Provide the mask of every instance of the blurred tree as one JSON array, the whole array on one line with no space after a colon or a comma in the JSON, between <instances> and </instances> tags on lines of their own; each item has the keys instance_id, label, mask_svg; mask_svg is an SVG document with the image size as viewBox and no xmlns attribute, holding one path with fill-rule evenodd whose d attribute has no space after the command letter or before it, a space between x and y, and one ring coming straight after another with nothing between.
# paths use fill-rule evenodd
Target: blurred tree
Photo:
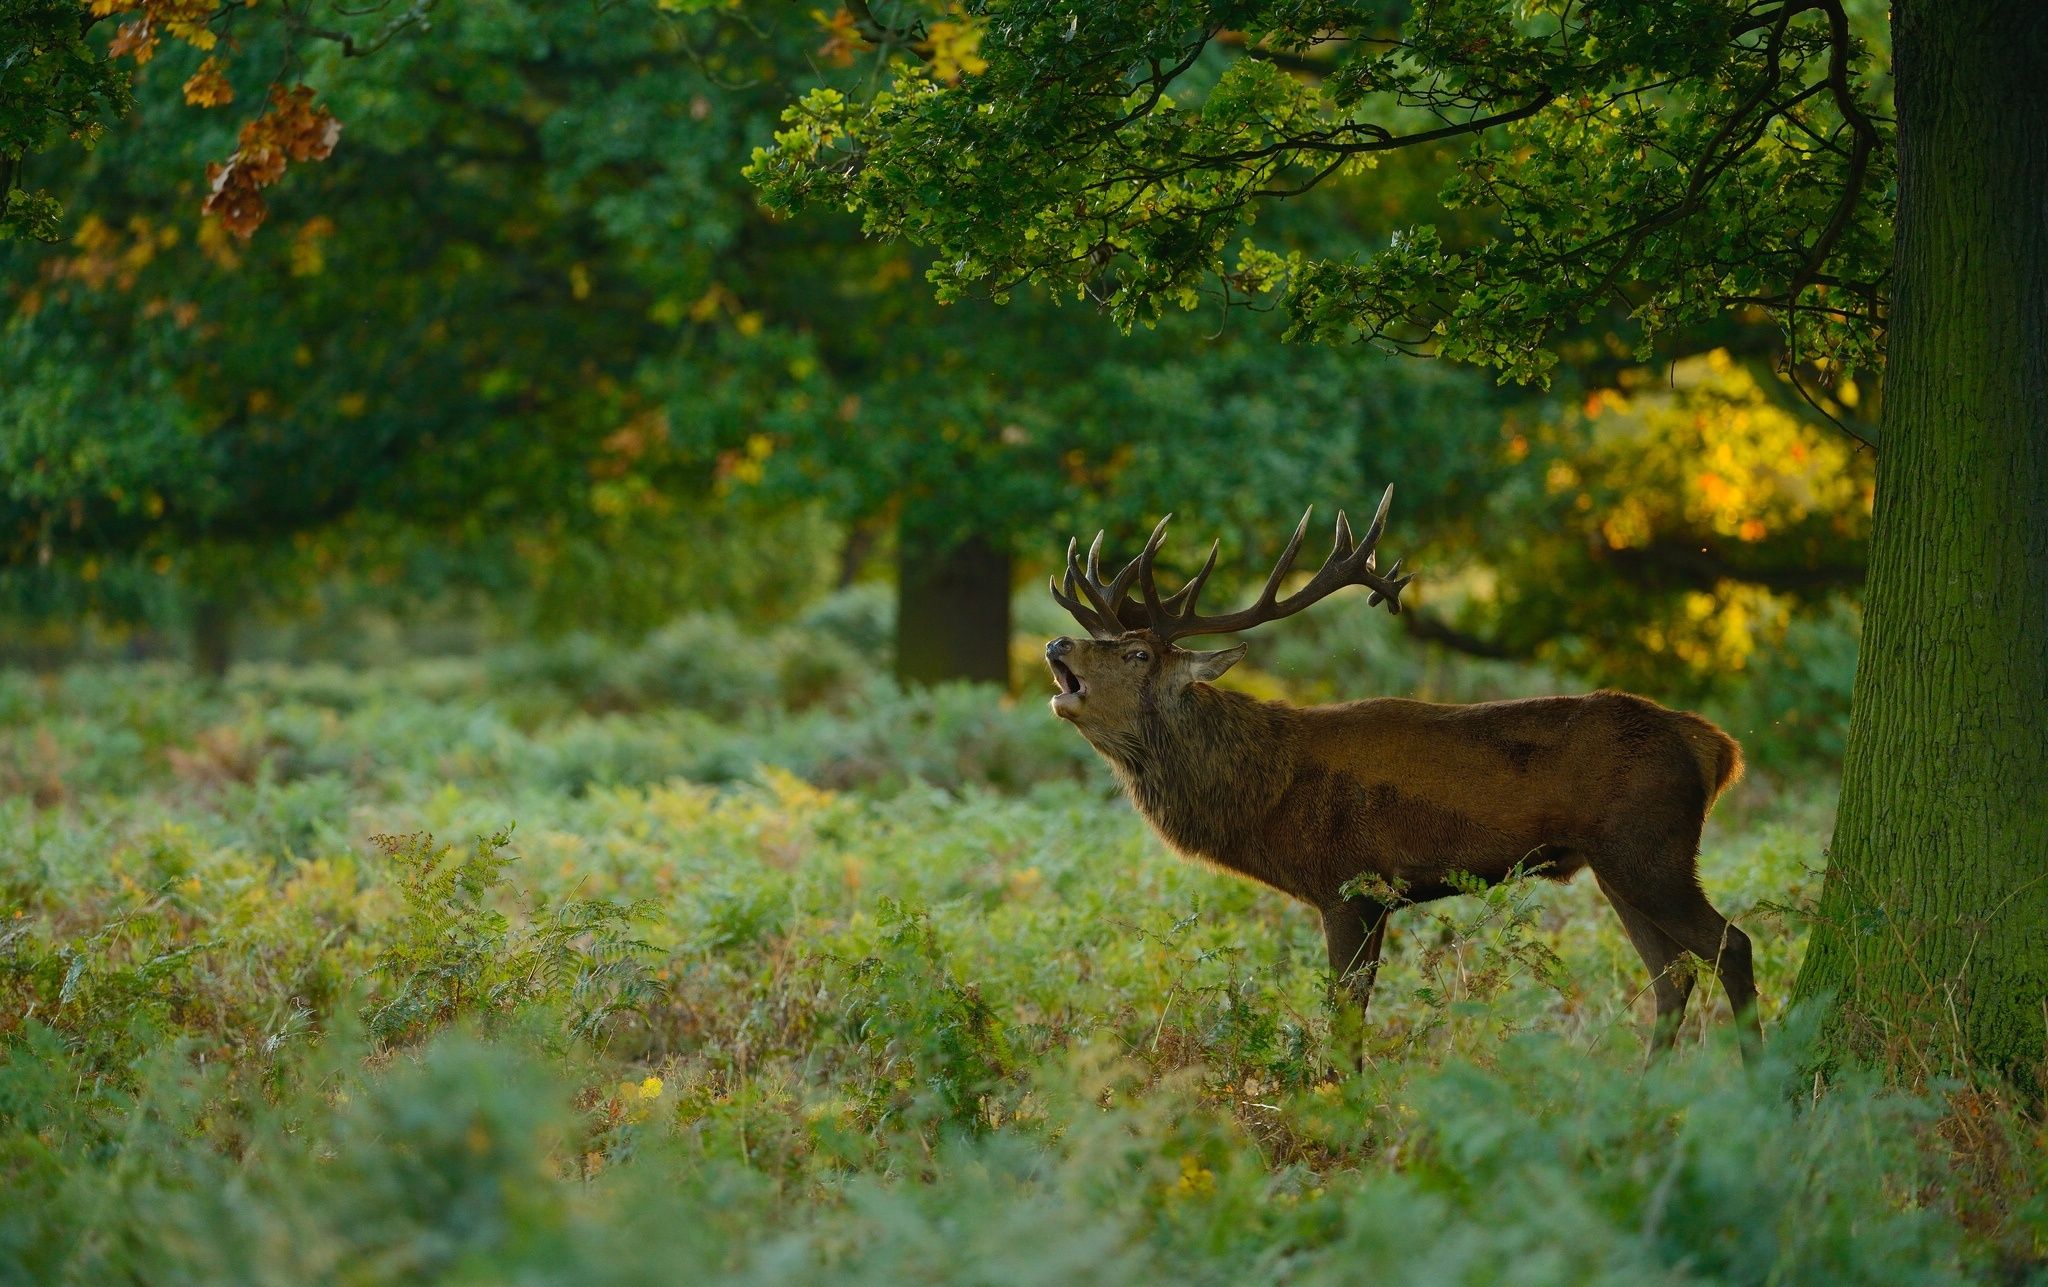
<instances>
[{"instance_id":1,"label":"blurred tree","mask_svg":"<svg viewBox=\"0 0 2048 1287\"><path fill-rule=\"evenodd\" d=\"M586 609L604 587L588 586L578 547L617 539L622 516L666 512L668 546L699 517L688 498L709 493L709 463L680 460L661 478L639 471L639 442L658 433L657 406L635 379L648 350L702 376L775 363L775 345L726 347L716 327L682 316L653 320L664 294L699 277L754 204L734 178L741 138L760 122L708 111L711 82L682 29L491 6L450 16L432 41L398 43L338 82L359 144L280 192L283 229L245 244L214 219L192 219L199 160L223 148L232 127L160 95L142 95L136 120L105 138L71 198L88 212L64 248L0 247L14 303L0 359L0 548L15 602L133 610L141 573L181 578L199 604L227 605L250 592L291 595L311 577L352 565L385 576L406 558L489 583L584 587ZM683 154L674 166L636 177L630 204L604 147L632 114L678 125ZM666 547L633 580L657 598L716 580L679 574ZM261 27L243 33L242 62L267 64L290 33ZM177 81L203 60L198 50L166 47L147 71ZM756 560L757 586L801 581L801 571ZM218 659L218 612L200 611L196 642ZM679 74L649 103L646 73L664 62ZM687 228L656 265L649 235Z\"/></svg>"},{"instance_id":2,"label":"blurred tree","mask_svg":"<svg viewBox=\"0 0 2048 1287\"><path fill-rule=\"evenodd\" d=\"M971 300L939 309L910 280L914 270L896 249L879 254L849 237L813 243L815 254L874 268L839 275L836 292L819 292L827 267L785 262L750 274L768 316L804 318L811 331L825 418L803 413L774 426L735 482L768 496L823 499L849 524L884 519L894 526L899 567L898 669L905 679L1006 678L1009 661L1009 597L1019 554L1057 554L1047 526L1088 534L1105 523L1126 543L1167 510L1179 512L1189 546L1223 532L1247 566L1306 503L1360 496L1417 437L1391 414L1400 405L1424 415L1442 455L1403 474L1411 501L1442 496L1493 457L1499 413L1484 386L1386 362L1359 365L1313 349L1279 347L1257 318L1241 318L1219 335L1211 318L1181 318L1153 333L1123 337L1095 310L1056 307L1034 296L1001 311Z\"/></svg>"},{"instance_id":3,"label":"blurred tree","mask_svg":"<svg viewBox=\"0 0 2048 1287\"><path fill-rule=\"evenodd\" d=\"M1643 370L1620 371L1617 387L1592 390L1579 404L1514 429L1504 454L1525 461L1515 483L1496 488L1460 527L1464 545L1485 552L1485 578L1470 588L1461 618L1484 623L1465 643L1504 657L1536 657L1641 690L1697 700L1745 668L1753 655L1787 637L1796 615L1811 615L1863 581L1874 462L1853 440L1768 396L1779 382L1715 350L1673 363L1661 378ZM1423 617L1424 632L1440 628Z\"/></svg>"},{"instance_id":4,"label":"blurred tree","mask_svg":"<svg viewBox=\"0 0 2048 1287\"><path fill-rule=\"evenodd\" d=\"M1434 466L1403 471L1412 498L1457 483L1496 449L1494 398L1475 380L1269 344L1254 317L1196 318L1129 340L1090 308L935 306L900 249L866 240L851 219L796 225L764 217L740 168L790 96L831 64L835 28L806 14L626 16L496 2L441 14L434 31L333 76L338 47L307 57L351 139L330 161L273 190L269 232L248 242L193 214L201 159L228 147L233 123L145 92L132 122L109 133L70 193L78 227L66 246L0 248L13 305L0 358L0 554L15 605L155 611L163 578L184 584L195 657L224 666L233 606L250 596L288 599L343 568L420 584L528 586L541 624L649 624L710 587L771 602L824 576L815 523L760 527L793 507L858 531L894 531L901 593L899 666L908 678L1005 677L1014 551L1048 522L1135 525L1170 504L1201 531L1265 532L1309 501L1363 493L1393 455L1426 441ZM189 79L206 51L169 46L145 74ZM267 66L288 32L246 30L239 63ZM1428 416L1433 432L1412 437L1395 411Z\"/></svg>"},{"instance_id":5,"label":"blurred tree","mask_svg":"<svg viewBox=\"0 0 2048 1287\"><path fill-rule=\"evenodd\" d=\"M1866 629L1836 845L1802 993L1838 995L1832 1029L1845 1048L1947 1068L1976 1064L2024 1074L2038 1066L2048 994L2048 754L2048 646L2048 383L2042 380L2048 286L2048 96L2048 10L2016 0L1899 0L1892 13L1901 131L1883 114L1872 78L1887 71L1859 34L1881 30L1875 5L1842 0L1585 4L1418 0L1394 22L1381 4L1183 5L982 2L958 8L848 6L867 38L904 52L885 91L861 99L823 88L801 98L753 170L775 202L847 204L871 231L928 245L943 298L1037 280L1102 299L1126 322L1149 321L1212 290L1236 297L1278 294L1294 334L1486 362L1518 380L1547 377L1564 330L1619 307L1650 341L1733 310L1760 310L1778 319L1788 364L1838 379L1875 366L1890 332ZM1238 238L1254 209L1449 138L1467 149L1441 204L1492 215L1462 227L1398 222L1364 258L1314 256Z\"/></svg>"},{"instance_id":6,"label":"blurred tree","mask_svg":"<svg viewBox=\"0 0 2048 1287\"><path fill-rule=\"evenodd\" d=\"M734 170L790 94L819 74L857 79L843 23L792 13L774 25L701 15L642 26L620 13L549 15L486 5L339 74L339 47L308 67L354 132L338 159L281 189L277 235L245 245L187 214L203 159L230 146L232 122L154 94L84 175L85 214L65 251L19 255L13 498L14 602L162 612L149 568L184 583L195 652L223 664L233 606L253 594L274 600L349 567L414 588L528 585L539 622L648 623L709 590L773 601L817 574L818 559L675 559L801 506L792 543L815 551L817 521L843 523L862 545L886 529L900 558L899 669L911 679L1003 675L1013 556L1057 553L1046 523L1133 539L1147 514L1178 510L1185 541L1218 530L1249 568L1300 503L1338 501L1399 477L1404 537L1552 528L1548 494L1498 485L1489 471L1530 439L1494 432L1504 403L1468 376L1272 345L1272 323L1239 311L1165 317L1157 330L1122 339L1096 314L1025 291L1014 308L934 307L901 248L863 240L850 220L784 225L761 218ZM1608 674L1650 639L1728 627L1733 591L1703 625L1676 591L1615 602L1570 524L1529 546L1548 563L1587 574L1525 595L1466 596L1464 629L1421 611L1403 619L1423 636L1478 652L1553 653ZM1290 250L1408 210L1450 172L1447 146L1400 176L1384 173L1277 211L1266 233ZM181 84L210 54L172 44L143 74ZM237 66L267 67L291 33L254 28ZM1596 329L1573 362L1594 369L1617 349ZM1459 542L1429 546L1440 586ZM413 231L430 195L432 237ZM1700 534L1660 528L1671 549Z\"/></svg>"}]
</instances>

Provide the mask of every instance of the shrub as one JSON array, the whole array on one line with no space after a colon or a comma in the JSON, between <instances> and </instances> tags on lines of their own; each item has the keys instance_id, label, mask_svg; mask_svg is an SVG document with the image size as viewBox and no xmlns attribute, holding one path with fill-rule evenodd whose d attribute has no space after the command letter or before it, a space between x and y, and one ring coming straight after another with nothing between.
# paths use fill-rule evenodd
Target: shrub
<instances>
[{"instance_id":1,"label":"shrub","mask_svg":"<svg viewBox=\"0 0 2048 1287\"><path fill-rule=\"evenodd\" d=\"M537 687L555 691L582 705L608 706L621 690L617 673L623 663L618 645L586 633L570 633L551 640L532 640L503 647L488 655L486 663L488 683L493 694L520 694Z\"/></svg>"},{"instance_id":2,"label":"shrub","mask_svg":"<svg viewBox=\"0 0 2048 1287\"><path fill-rule=\"evenodd\" d=\"M614 683L616 704L626 710L659 704L678 706L729 720L776 699L779 659L776 644L722 616L694 615L678 619L649 635L619 663Z\"/></svg>"},{"instance_id":3,"label":"shrub","mask_svg":"<svg viewBox=\"0 0 2048 1287\"><path fill-rule=\"evenodd\" d=\"M839 590L810 604L795 619L795 628L802 633L832 637L872 663L879 669L886 670L891 666L896 612L893 592L887 585L861 584Z\"/></svg>"},{"instance_id":4,"label":"shrub","mask_svg":"<svg viewBox=\"0 0 2048 1287\"><path fill-rule=\"evenodd\" d=\"M872 954L845 964L838 983L848 1002L843 1013L859 1057L884 1072L874 1083L865 1112L872 1125L897 1117L980 1130L993 1124L984 1101L1003 1087L1008 1059L1004 1026L977 983L959 978L949 966L926 912L885 899L879 908L880 940Z\"/></svg>"}]
</instances>

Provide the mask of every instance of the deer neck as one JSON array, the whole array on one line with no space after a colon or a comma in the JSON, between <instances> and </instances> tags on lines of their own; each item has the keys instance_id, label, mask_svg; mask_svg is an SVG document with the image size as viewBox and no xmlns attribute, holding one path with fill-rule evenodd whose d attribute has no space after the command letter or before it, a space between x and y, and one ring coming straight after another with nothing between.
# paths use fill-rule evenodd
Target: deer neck
<instances>
[{"instance_id":1,"label":"deer neck","mask_svg":"<svg viewBox=\"0 0 2048 1287\"><path fill-rule=\"evenodd\" d=\"M1098 744L1138 809L1169 843L1182 852L1233 866L1240 857L1236 851L1283 795L1293 775L1292 709L1197 683L1148 704L1133 736L1113 745Z\"/></svg>"}]
</instances>

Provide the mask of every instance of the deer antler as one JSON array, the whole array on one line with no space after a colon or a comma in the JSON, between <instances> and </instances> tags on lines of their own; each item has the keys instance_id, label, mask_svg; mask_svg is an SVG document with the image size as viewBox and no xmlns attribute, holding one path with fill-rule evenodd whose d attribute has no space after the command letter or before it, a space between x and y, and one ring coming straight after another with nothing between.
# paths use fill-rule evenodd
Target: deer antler
<instances>
[{"instance_id":1,"label":"deer antler","mask_svg":"<svg viewBox=\"0 0 2048 1287\"><path fill-rule=\"evenodd\" d=\"M1344 512L1337 514L1333 551L1307 584L1290 596L1278 598L1278 588L1292 567L1306 533L1313 506L1305 512L1254 604L1240 611L1207 617L1196 612L1197 597L1216 563L1220 542L1213 545L1202 568L1173 594L1162 596L1157 589L1153 566L1171 516L1161 519L1141 553L1105 584L1099 557L1104 536L1099 532L1089 549L1085 568L1081 565L1075 542L1070 541L1064 578L1050 580L1052 597L1097 638L1112 638L1125 631L1148 628L1163 640L1241 631L1295 614L1349 584L1370 589L1369 604L1387 603L1390 613L1400 612L1399 593L1414 576L1399 576L1399 559L1383 574L1376 569L1376 545L1384 530L1393 489L1389 484L1363 539L1354 539ZM1134 584L1142 597L1142 604L1130 597Z\"/></svg>"},{"instance_id":2,"label":"deer antler","mask_svg":"<svg viewBox=\"0 0 2048 1287\"><path fill-rule=\"evenodd\" d=\"M1142 575L1149 581L1149 567L1162 542L1170 513L1156 526L1143 551L1106 584L1101 580L1100 551L1105 536L1100 530L1088 550L1085 571L1079 561L1076 542L1070 539L1064 581L1048 579L1052 597L1097 638L1112 638L1139 625L1124 624L1134 620L1129 591L1134 579ZM1076 598L1077 582L1083 598Z\"/></svg>"}]
</instances>

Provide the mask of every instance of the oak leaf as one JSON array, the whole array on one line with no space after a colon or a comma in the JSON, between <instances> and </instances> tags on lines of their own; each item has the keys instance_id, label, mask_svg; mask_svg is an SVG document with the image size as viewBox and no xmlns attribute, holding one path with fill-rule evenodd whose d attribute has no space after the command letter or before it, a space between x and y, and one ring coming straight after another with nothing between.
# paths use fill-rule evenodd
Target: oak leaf
<instances>
[{"instance_id":1,"label":"oak leaf","mask_svg":"<svg viewBox=\"0 0 2048 1287\"><path fill-rule=\"evenodd\" d=\"M184 85L183 92L186 104L206 108L223 105L233 101L234 93L217 58L207 57Z\"/></svg>"},{"instance_id":2,"label":"oak leaf","mask_svg":"<svg viewBox=\"0 0 2048 1287\"><path fill-rule=\"evenodd\" d=\"M291 161L323 160L330 156L341 134L341 123L323 106L315 105L312 87L301 84L290 88L274 84L269 91L269 105L262 114L244 124L238 136L238 150L224 162L208 165L209 194L202 206L203 214L218 215L226 229L245 239L251 236L267 215L267 205L259 190L280 180Z\"/></svg>"}]
</instances>

